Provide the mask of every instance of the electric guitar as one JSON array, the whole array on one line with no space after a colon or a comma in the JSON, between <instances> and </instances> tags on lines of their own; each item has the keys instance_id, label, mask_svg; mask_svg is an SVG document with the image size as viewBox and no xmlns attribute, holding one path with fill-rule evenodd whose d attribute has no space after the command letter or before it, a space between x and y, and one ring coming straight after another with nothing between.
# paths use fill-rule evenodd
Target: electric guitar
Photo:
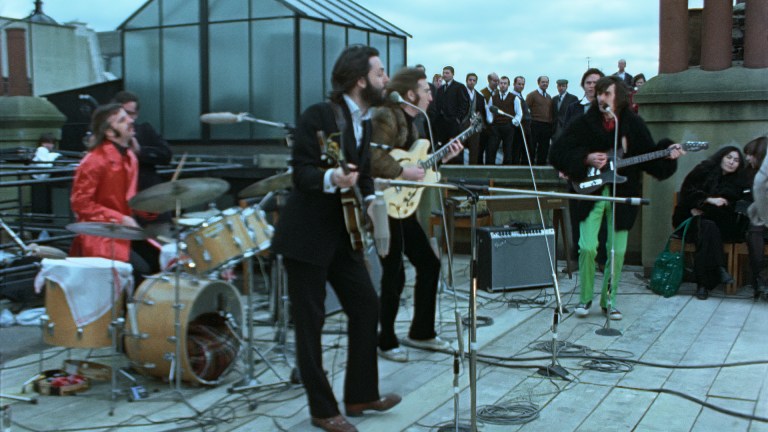
<instances>
[{"instance_id":1,"label":"electric guitar","mask_svg":"<svg viewBox=\"0 0 768 432\"><path fill-rule=\"evenodd\" d=\"M609 162L601 169L590 167L586 178L580 181L571 181L571 184L577 194L589 194L605 185L610 184L614 182L614 171L621 168L649 161L666 157L673 151L668 148L665 149L621 159L614 159L612 151L609 155ZM682 144L682 149L687 152L695 152L707 149L709 147L709 143L705 141L687 141ZM627 177L616 174L616 184L626 183Z\"/></svg>"},{"instance_id":2,"label":"electric guitar","mask_svg":"<svg viewBox=\"0 0 768 432\"><path fill-rule=\"evenodd\" d=\"M371 223L368 219L363 206L364 199L360 190L359 186L356 184L351 186L349 191L342 193L341 199L346 229L349 234L351 244L354 250L368 250L372 247L373 243L371 232ZM317 136L325 160L330 163L336 163L342 169L345 174L349 174L350 170L343 152L339 144L330 138L326 139L325 135L323 131L318 131Z\"/></svg>"},{"instance_id":3,"label":"electric guitar","mask_svg":"<svg viewBox=\"0 0 768 432\"><path fill-rule=\"evenodd\" d=\"M409 150L393 149L389 153L403 168L416 166L425 170L424 182L434 183L439 181L440 177L437 167L441 161L450 151L450 146L446 144L434 153L428 154L430 147L430 141L426 139L419 139L413 143ZM399 186L394 186L384 190L384 198L387 204L387 211L389 216L398 219L403 219L412 215L418 207L424 188L419 188ZM471 118L470 126L450 142L458 140L463 141L474 134L482 130L483 126L481 117L476 112Z\"/></svg>"}]
</instances>

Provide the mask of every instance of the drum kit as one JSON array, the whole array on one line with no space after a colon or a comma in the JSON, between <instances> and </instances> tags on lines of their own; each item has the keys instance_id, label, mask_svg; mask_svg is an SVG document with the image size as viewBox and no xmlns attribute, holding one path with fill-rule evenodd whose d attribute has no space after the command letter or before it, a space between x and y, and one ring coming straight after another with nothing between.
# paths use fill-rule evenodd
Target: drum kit
<instances>
[{"instance_id":1,"label":"drum kit","mask_svg":"<svg viewBox=\"0 0 768 432\"><path fill-rule=\"evenodd\" d=\"M239 355L246 354L247 375L233 391L245 390L255 381L253 352L257 353L279 379L284 380L256 348L253 337L253 257L269 249L273 230L259 204L244 208L236 207L225 210L182 214L180 210L214 201L230 188L226 181L213 178L191 178L162 183L140 192L128 202L134 210L157 213L175 212L173 239L163 239L175 243L175 266L156 275L149 276L133 291L128 287L125 301L118 281L124 269L114 267L128 264L107 260L112 267L108 276L95 277L86 270L76 273L81 285L113 285L109 307L111 315L105 312L85 324L77 319L72 298L51 275L70 272L72 267L90 267L97 258L69 258L62 260L44 260L40 278L45 280L47 314L42 323L45 343L70 348L113 347L117 354L121 343L134 369L143 374L169 380L179 392L182 380L194 384L217 385ZM142 229L111 223L81 222L67 225L67 229L75 233L124 240L144 240L151 236ZM248 305L244 311L237 289L229 282L216 278L217 274L240 263L251 272L247 286ZM290 187L290 171L257 182L239 193L240 198L254 197ZM113 367L111 415L118 394L116 373ZM241 337L242 326L248 331L247 337Z\"/></svg>"}]
</instances>

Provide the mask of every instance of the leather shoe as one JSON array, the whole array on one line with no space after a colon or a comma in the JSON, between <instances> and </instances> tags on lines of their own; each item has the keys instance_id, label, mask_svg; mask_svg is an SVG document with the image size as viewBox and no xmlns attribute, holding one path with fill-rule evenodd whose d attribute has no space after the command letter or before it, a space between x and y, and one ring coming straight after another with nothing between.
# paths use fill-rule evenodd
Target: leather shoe
<instances>
[{"instance_id":1,"label":"leather shoe","mask_svg":"<svg viewBox=\"0 0 768 432\"><path fill-rule=\"evenodd\" d=\"M708 297L708 291L706 287L702 285L698 285L696 293L696 297L701 300L706 300Z\"/></svg>"},{"instance_id":2,"label":"leather shoe","mask_svg":"<svg viewBox=\"0 0 768 432\"><path fill-rule=\"evenodd\" d=\"M328 432L358 432L357 428L346 420L346 418L341 415L336 415L338 416L321 419L312 417L311 424Z\"/></svg>"},{"instance_id":3,"label":"leather shoe","mask_svg":"<svg viewBox=\"0 0 768 432\"><path fill-rule=\"evenodd\" d=\"M353 403L355 404L346 403L345 406L347 416L354 417L362 416L365 410L386 411L398 404L401 400L400 396L393 393L383 395L379 400L363 403Z\"/></svg>"}]
</instances>

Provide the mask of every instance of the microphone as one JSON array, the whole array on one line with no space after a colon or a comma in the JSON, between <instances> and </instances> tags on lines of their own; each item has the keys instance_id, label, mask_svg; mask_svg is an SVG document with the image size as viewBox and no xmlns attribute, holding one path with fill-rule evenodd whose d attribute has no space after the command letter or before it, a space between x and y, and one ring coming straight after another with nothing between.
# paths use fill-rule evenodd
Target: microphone
<instances>
[{"instance_id":1,"label":"microphone","mask_svg":"<svg viewBox=\"0 0 768 432\"><path fill-rule=\"evenodd\" d=\"M634 205L638 206L641 205L650 205L650 200L646 198L629 197L625 199L625 204Z\"/></svg>"},{"instance_id":2,"label":"microphone","mask_svg":"<svg viewBox=\"0 0 768 432\"><path fill-rule=\"evenodd\" d=\"M391 102L396 103L404 103L408 104L397 91L391 91L393 92L389 93L388 98Z\"/></svg>"},{"instance_id":3,"label":"microphone","mask_svg":"<svg viewBox=\"0 0 768 432\"><path fill-rule=\"evenodd\" d=\"M205 123L212 124L229 124L238 123L246 121L274 127L284 129L290 132L296 129L293 125L286 123L269 121L256 118L247 113L242 113L236 114L228 112L218 112L216 113L208 113L200 115L200 120Z\"/></svg>"},{"instance_id":4,"label":"microphone","mask_svg":"<svg viewBox=\"0 0 768 432\"><path fill-rule=\"evenodd\" d=\"M489 110L495 115L501 115L509 118L513 120L513 124L517 127L519 127L519 123L515 124L516 123L515 118L515 116L505 112L497 107L493 105L492 104L489 108Z\"/></svg>"},{"instance_id":5,"label":"microphone","mask_svg":"<svg viewBox=\"0 0 768 432\"><path fill-rule=\"evenodd\" d=\"M229 124L243 122L245 114L237 114L226 112L220 112L218 113L212 113L202 114L200 117L201 122L212 124Z\"/></svg>"},{"instance_id":6,"label":"microphone","mask_svg":"<svg viewBox=\"0 0 768 432\"><path fill-rule=\"evenodd\" d=\"M386 202L384 199L383 191L376 191L374 200L371 204L372 208L372 220L374 232L374 242L379 256L385 257L389 254L390 242L390 235Z\"/></svg>"}]
</instances>

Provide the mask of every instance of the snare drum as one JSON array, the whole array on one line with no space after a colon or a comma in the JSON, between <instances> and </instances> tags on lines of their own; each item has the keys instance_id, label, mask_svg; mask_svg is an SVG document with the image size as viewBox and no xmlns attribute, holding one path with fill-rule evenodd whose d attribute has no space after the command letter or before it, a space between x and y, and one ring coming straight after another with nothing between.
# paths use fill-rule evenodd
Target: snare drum
<instances>
[{"instance_id":1,"label":"snare drum","mask_svg":"<svg viewBox=\"0 0 768 432\"><path fill-rule=\"evenodd\" d=\"M179 279L180 289L180 317L181 327L182 379L188 382L215 385L220 377L233 365L240 346L239 341L230 329L239 327L242 322L242 307L239 294L232 285L222 281L200 279L187 274L181 274ZM172 368L171 356L175 353L175 345L173 341L175 312L173 307L175 295L175 277L162 275L149 276L136 291L134 307L129 310L127 335L125 341L126 355L136 363L135 367L144 374L169 379Z\"/></svg>"},{"instance_id":2,"label":"snare drum","mask_svg":"<svg viewBox=\"0 0 768 432\"><path fill-rule=\"evenodd\" d=\"M194 263L198 274L208 274L221 268L236 264L246 257L256 246L249 235L238 208L231 208L222 212L222 214L208 219L199 226L187 233L184 242L186 246L186 251Z\"/></svg>"},{"instance_id":3,"label":"snare drum","mask_svg":"<svg viewBox=\"0 0 768 432\"><path fill-rule=\"evenodd\" d=\"M257 205L247 208L242 211L242 217L251 240L255 245L255 252L266 250L270 247L274 231L274 228L267 222L265 212Z\"/></svg>"}]
</instances>

